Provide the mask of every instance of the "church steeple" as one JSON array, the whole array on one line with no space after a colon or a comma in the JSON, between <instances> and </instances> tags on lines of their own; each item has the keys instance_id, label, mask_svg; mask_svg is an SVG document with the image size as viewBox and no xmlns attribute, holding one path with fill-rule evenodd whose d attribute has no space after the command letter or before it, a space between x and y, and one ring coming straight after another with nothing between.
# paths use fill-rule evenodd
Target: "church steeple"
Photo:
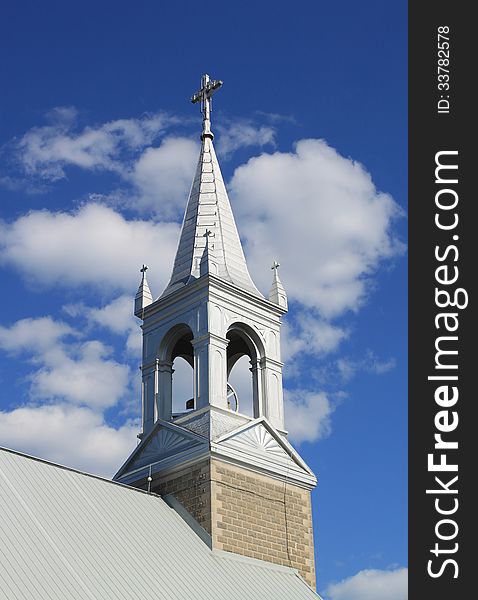
<instances>
[{"instance_id":1,"label":"church steeple","mask_svg":"<svg viewBox=\"0 0 478 600\"><path fill-rule=\"evenodd\" d=\"M141 442L115 476L118 481L165 495L172 494L209 534L211 547L297 568L311 586L315 586L310 491L316 484L316 477L288 441L285 427L280 344L281 319L287 311L287 299L274 262L274 283L267 299L259 292L250 277L214 147L211 126L211 95L223 84L204 75L201 90L192 97L193 102L201 102L203 121L199 162L189 197L171 278L163 294L153 302L143 267L143 277L135 302L135 314L142 319L143 338L142 377L142 425ZM192 397L173 399L173 379L178 358L191 365L194 385ZM249 362L249 388L241 399L229 380L237 364L246 356Z\"/></svg>"},{"instance_id":2,"label":"church steeple","mask_svg":"<svg viewBox=\"0 0 478 600\"><path fill-rule=\"evenodd\" d=\"M208 242L215 255L217 267L217 276L238 286L258 296L262 296L254 284L249 274L230 203L214 148L210 117L211 111L211 94L223 84L219 81L211 81L206 74L202 79L202 87L192 98L192 102L201 102L203 116L202 145L196 172L190 192L171 278L162 296L165 296L200 277L200 264L206 245L205 230L210 232Z\"/></svg>"}]
</instances>

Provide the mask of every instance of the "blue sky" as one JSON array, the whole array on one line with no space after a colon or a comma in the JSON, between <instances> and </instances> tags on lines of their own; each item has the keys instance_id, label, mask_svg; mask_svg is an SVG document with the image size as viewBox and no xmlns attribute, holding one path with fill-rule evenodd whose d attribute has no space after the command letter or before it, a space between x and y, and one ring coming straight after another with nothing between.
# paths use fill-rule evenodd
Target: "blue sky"
<instances>
[{"instance_id":1,"label":"blue sky","mask_svg":"<svg viewBox=\"0 0 478 600\"><path fill-rule=\"evenodd\" d=\"M320 478L314 501L318 588L329 600L403 600L406 571L406 336L407 42L405 2L300 2L252 3L90 3L18 2L6 7L0 26L2 95L0 99L0 269L2 284L0 339L0 444L109 476L133 446L140 406L137 372L140 359L138 326L130 310L143 260L148 264L153 295L159 295L170 272L182 214L197 158L201 114L189 101L205 71L225 82L215 99L213 118L216 146L253 279L264 293L271 283L270 262L278 258L291 306L284 325L285 384L292 441Z\"/></svg>"}]
</instances>

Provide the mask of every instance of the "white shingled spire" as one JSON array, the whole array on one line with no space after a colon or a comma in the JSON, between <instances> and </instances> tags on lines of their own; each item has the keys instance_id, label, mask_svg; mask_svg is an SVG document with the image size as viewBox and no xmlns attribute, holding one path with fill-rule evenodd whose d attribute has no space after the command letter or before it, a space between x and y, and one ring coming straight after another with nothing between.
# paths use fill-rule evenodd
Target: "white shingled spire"
<instances>
[{"instance_id":1,"label":"white shingled spire","mask_svg":"<svg viewBox=\"0 0 478 600\"><path fill-rule=\"evenodd\" d=\"M273 281L269 295L269 300L282 307L286 309L288 308L288 304L286 292L284 287L279 277L278 273L278 269L280 265L276 260L271 267L274 273Z\"/></svg>"},{"instance_id":2,"label":"white shingled spire","mask_svg":"<svg viewBox=\"0 0 478 600\"><path fill-rule=\"evenodd\" d=\"M147 266L143 264L142 268L139 270L142 274L142 278L137 293L135 297L135 308L134 313L136 317L142 318L144 309L148 306L153 302L153 297L148 284L146 276Z\"/></svg>"},{"instance_id":3,"label":"white shingled spire","mask_svg":"<svg viewBox=\"0 0 478 600\"><path fill-rule=\"evenodd\" d=\"M212 93L219 88L222 82L211 80L205 75L202 80L202 89L191 98L193 102L201 102L203 117L202 145L198 164L188 201L171 278L162 296L163 297L186 285L201 276L201 263L204 252L210 253L211 247L207 248L209 236L214 240L214 262L217 267L215 275L248 291L259 297L263 297L254 284L248 271L240 240L212 140L213 136L210 127L210 105ZM206 236L206 231L211 232ZM212 270L207 271L212 274Z\"/></svg>"}]
</instances>

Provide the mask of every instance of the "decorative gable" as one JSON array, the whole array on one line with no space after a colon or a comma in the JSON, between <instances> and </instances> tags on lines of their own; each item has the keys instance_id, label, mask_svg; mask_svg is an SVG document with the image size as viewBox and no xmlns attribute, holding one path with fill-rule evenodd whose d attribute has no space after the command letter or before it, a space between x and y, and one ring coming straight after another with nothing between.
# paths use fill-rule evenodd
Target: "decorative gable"
<instances>
[{"instance_id":1,"label":"decorative gable","mask_svg":"<svg viewBox=\"0 0 478 600\"><path fill-rule=\"evenodd\" d=\"M158 420L150 434L141 442L115 476L114 480L120 480L129 473L140 470L149 465L154 465L154 471L171 466L175 462L184 460L186 455L193 454L198 451L208 450L208 442L204 437L173 424L164 421Z\"/></svg>"},{"instance_id":2,"label":"decorative gable","mask_svg":"<svg viewBox=\"0 0 478 600\"><path fill-rule=\"evenodd\" d=\"M276 438L262 425L256 425L245 430L238 434L231 436L225 444L238 449L253 452L258 452L272 455L276 457L283 457L284 453L284 449L278 442Z\"/></svg>"},{"instance_id":3,"label":"decorative gable","mask_svg":"<svg viewBox=\"0 0 478 600\"><path fill-rule=\"evenodd\" d=\"M154 436L151 437L141 451L136 459L132 462L131 467L135 468L155 462L165 457L174 453L180 452L182 448L190 445L191 440L182 434L165 427L159 429Z\"/></svg>"},{"instance_id":4,"label":"decorative gable","mask_svg":"<svg viewBox=\"0 0 478 600\"><path fill-rule=\"evenodd\" d=\"M216 439L211 445L211 449L217 456L227 460L242 464L247 467L252 467L256 470L282 477L286 477L304 485L312 487L316 485L316 477L305 462L287 440L272 427L265 418L259 418L239 428Z\"/></svg>"}]
</instances>

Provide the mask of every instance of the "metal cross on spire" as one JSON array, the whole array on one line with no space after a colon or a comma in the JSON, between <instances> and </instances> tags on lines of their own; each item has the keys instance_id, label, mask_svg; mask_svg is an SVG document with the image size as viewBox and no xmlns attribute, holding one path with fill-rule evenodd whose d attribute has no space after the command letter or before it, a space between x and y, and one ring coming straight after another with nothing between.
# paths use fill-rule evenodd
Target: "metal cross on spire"
<instances>
[{"instance_id":1,"label":"metal cross on spire","mask_svg":"<svg viewBox=\"0 0 478 600\"><path fill-rule=\"evenodd\" d=\"M196 103L201 102L201 111L203 115L203 130L201 135L201 139L207 137L214 138L210 128L211 124L210 115L212 108L212 94L223 85L223 82L219 80L211 80L208 74L204 74L201 79L201 89L191 97L191 102Z\"/></svg>"}]
</instances>

